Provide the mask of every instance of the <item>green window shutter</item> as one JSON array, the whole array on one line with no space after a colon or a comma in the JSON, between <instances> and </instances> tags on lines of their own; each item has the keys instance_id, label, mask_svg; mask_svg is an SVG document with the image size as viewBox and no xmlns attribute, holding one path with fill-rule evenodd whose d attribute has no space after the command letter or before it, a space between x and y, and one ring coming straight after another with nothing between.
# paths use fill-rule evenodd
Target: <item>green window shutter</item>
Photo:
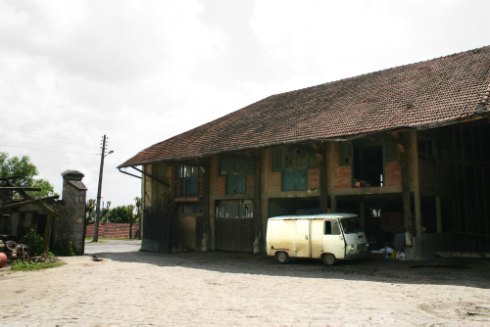
<instances>
[{"instance_id":1,"label":"green window shutter","mask_svg":"<svg viewBox=\"0 0 490 327\"><path fill-rule=\"evenodd\" d=\"M229 174L227 177L227 194L245 194L247 189L247 179L245 174L241 175Z\"/></svg>"},{"instance_id":2,"label":"green window shutter","mask_svg":"<svg viewBox=\"0 0 490 327\"><path fill-rule=\"evenodd\" d=\"M181 195L188 195L186 196L193 195L197 195L198 193L198 178L197 176L193 176L191 177L186 177L181 179L182 182L181 187Z\"/></svg>"},{"instance_id":3,"label":"green window shutter","mask_svg":"<svg viewBox=\"0 0 490 327\"><path fill-rule=\"evenodd\" d=\"M307 170L305 169L294 170L288 169L283 169L283 192L294 191L306 191L307 187Z\"/></svg>"},{"instance_id":4,"label":"green window shutter","mask_svg":"<svg viewBox=\"0 0 490 327\"><path fill-rule=\"evenodd\" d=\"M339 145L339 165L342 166L347 166L352 164L353 158L353 149L352 142L348 141L344 142L340 142Z\"/></svg>"}]
</instances>

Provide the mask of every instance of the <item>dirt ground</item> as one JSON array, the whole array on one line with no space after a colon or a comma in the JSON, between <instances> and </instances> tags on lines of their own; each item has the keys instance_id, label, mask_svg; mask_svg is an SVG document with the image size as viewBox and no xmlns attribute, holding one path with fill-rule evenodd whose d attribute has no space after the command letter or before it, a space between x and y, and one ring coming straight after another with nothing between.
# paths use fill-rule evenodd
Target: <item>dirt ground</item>
<instances>
[{"instance_id":1,"label":"dirt ground","mask_svg":"<svg viewBox=\"0 0 490 327\"><path fill-rule=\"evenodd\" d=\"M37 272L11 272L4 269L0 270L0 325L87 325L91 326L134 325L216 325L220 326L243 325L291 326L362 325L490 325L490 261L459 261L401 262L378 259L372 259L348 263L333 267L325 267L318 261L299 261L284 265L275 264L271 258L242 254L202 253L159 254L140 252L99 252L100 262L94 262L90 256L62 258L67 264L61 267Z\"/></svg>"}]
</instances>

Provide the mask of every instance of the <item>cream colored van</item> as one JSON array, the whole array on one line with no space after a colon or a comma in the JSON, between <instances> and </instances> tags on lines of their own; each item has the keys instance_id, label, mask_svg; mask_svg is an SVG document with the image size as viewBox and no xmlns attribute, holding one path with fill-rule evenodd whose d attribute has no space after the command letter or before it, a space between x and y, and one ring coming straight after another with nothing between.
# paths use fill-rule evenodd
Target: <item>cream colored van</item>
<instances>
[{"instance_id":1,"label":"cream colored van","mask_svg":"<svg viewBox=\"0 0 490 327\"><path fill-rule=\"evenodd\" d=\"M287 263L290 258L316 258L320 259L327 265L333 265L339 260L346 260L356 258L366 254L368 245L365 234L360 227L360 222L357 215L344 213L336 213L332 214L304 215L281 216L269 218L267 224L266 247L267 255L274 256L277 262L282 263Z\"/></svg>"}]
</instances>

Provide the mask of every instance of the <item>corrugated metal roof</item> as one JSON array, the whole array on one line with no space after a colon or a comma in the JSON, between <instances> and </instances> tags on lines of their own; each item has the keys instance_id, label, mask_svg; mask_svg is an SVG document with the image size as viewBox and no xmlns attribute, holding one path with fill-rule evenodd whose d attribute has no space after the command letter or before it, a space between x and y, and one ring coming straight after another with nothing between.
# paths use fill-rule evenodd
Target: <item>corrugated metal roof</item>
<instances>
[{"instance_id":1,"label":"corrugated metal roof","mask_svg":"<svg viewBox=\"0 0 490 327\"><path fill-rule=\"evenodd\" d=\"M445 123L472 116L485 96L490 83L490 45L482 48L422 62L389 69L271 96L218 119L146 148L120 166L123 167L168 160L175 160L201 157L218 153L312 140L323 140L341 138L409 127L419 127ZM484 105L488 111L488 100Z\"/></svg>"}]
</instances>

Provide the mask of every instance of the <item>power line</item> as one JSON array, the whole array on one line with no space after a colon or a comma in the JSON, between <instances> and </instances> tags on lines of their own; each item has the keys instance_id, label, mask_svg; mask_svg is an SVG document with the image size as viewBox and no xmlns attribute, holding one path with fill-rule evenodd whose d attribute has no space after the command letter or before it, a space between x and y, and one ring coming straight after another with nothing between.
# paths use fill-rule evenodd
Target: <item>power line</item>
<instances>
[{"instance_id":1,"label":"power line","mask_svg":"<svg viewBox=\"0 0 490 327\"><path fill-rule=\"evenodd\" d=\"M78 152L72 151L60 151L44 149L36 148L36 149L28 147L22 146L1 145L0 145L0 147L12 148L17 149L24 149L39 152L62 153L60 154L83 154L98 155L95 153L84 152L76 151Z\"/></svg>"},{"instance_id":2,"label":"power line","mask_svg":"<svg viewBox=\"0 0 490 327\"><path fill-rule=\"evenodd\" d=\"M6 127L5 126L1 128L13 131L23 133L21 134L27 135L38 138L40 137L49 138L55 140L59 143L61 140L62 142L60 143L67 143L75 145L80 144L80 141L72 138L68 138L64 135L57 134L59 135L52 134L50 135L41 131L36 131L29 129Z\"/></svg>"},{"instance_id":3,"label":"power line","mask_svg":"<svg viewBox=\"0 0 490 327\"><path fill-rule=\"evenodd\" d=\"M5 129L21 133L28 136L31 140L44 141L48 141L48 139L55 140L57 144L77 145L81 145L82 142L78 139L72 138L68 138L61 134L48 134L42 131L35 131L27 128L15 127L8 127L2 126L2 129ZM123 141L119 139L115 142L111 141L113 145L112 148L123 150L132 151L139 151L141 147L134 144L136 142L129 142L125 141L124 143L120 142ZM71 153L66 151L59 151L43 149L36 149L23 146L19 146L5 145L5 147L23 148L29 150L45 152L62 153ZM86 152L74 152L70 152L75 154L82 153L90 154ZM84 142L87 140L83 140Z\"/></svg>"}]
</instances>

